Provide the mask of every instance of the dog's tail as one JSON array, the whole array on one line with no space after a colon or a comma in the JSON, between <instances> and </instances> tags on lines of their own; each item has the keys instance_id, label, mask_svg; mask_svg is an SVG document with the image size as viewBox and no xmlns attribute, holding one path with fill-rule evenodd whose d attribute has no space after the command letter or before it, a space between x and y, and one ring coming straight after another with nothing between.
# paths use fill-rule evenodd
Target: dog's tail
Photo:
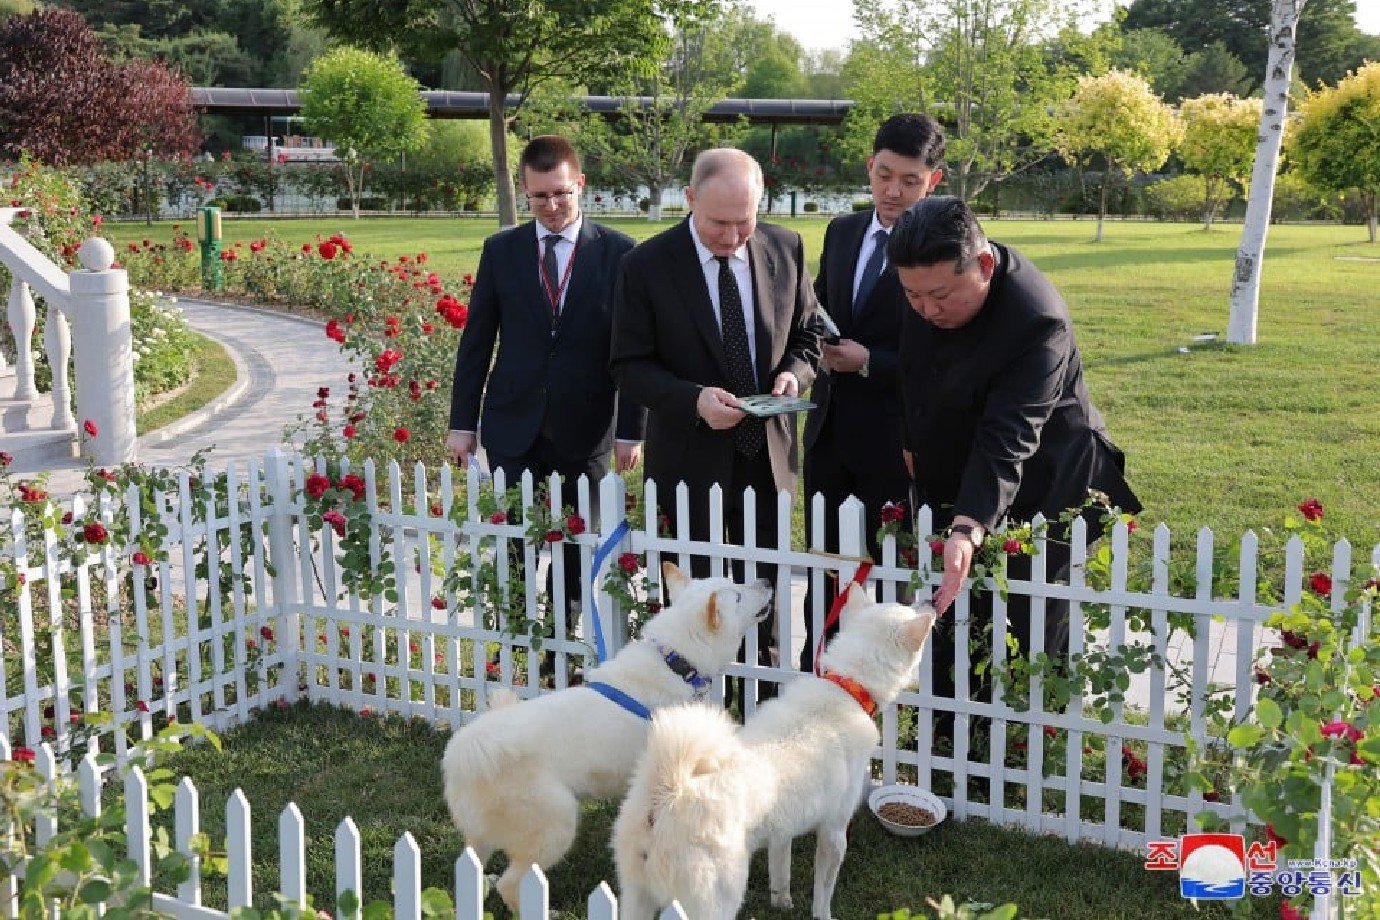
<instances>
[{"instance_id":1,"label":"dog's tail","mask_svg":"<svg viewBox=\"0 0 1380 920\"><path fill-rule=\"evenodd\" d=\"M751 789L745 779L750 768L747 753L737 738L737 728L724 711L696 703L662 709L654 716L647 745L635 769L630 788L615 825L613 843L621 879L639 880L664 903L679 898L684 906L705 893L721 891L740 863L746 873L746 841L751 809Z\"/></svg>"}]
</instances>

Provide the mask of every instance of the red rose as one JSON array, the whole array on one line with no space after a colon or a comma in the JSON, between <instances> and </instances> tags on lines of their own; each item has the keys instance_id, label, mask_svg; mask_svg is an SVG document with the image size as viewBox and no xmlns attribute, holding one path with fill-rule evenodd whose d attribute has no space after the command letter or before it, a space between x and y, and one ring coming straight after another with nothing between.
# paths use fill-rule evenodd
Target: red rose
<instances>
[{"instance_id":1,"label":"red rose","mask_svg":"<svg viewBox=\"0 0 1380 920\"><path fill-rule=\"evenodd\" d=\"M0 451L0 468L7 467L13 463L13 456L6 452Z\"/></svg>"},{"instance_id":2,"label":"red rose","mask_svg":"<svg viewBox=\"0 0 1380 920\"><path fill-rule=\"evenodd\" d=\"M331 510L326 512L322 516L323 522L330 524L337 536L345 536L346 522L342 513L337 510Z\"/></svg>"},{"instance_id":3,"label":"red rose","mask_svg":"<svg viewBox=\"0 0 1380 920\"><path fill-rule=\"evenodd\" d=\"M892 502L888 502L881 508L879 516L881 523L885 524L903 521L905 516L903 506Z\"/></svg>"},{"instance_id":4,"label":"red rose","mask_svg":"<svg viewBox=\"0 0 1380 920\"><path fill-rule=\"evenodd\" d=\"M262 639L269 642L274 641L275 635L271 627L265 625L260 628L259 633Z\"/></svg>"},{"instance_id":5,"label":"red rose","mask_svg":"<svg viewBox=\"0 0 1380 920\"><path fill-rule=\"evenodd\" d=\"M545 535L545 542L549 544L553 544L561 541L564 537L564 532L558 529L549 530Z\"/></svg>"},{"instance_id":6,"label":"red rose","mask_svg":"<svg viewBox=\"0 0 1380 920\"><path fill-rule=\"evenodd\" d=\"M634 573L639 566L638 558L633 552L626 552L621 554L618 560L619 566L626 572L630 574Z\"/></svg>"},{"instance_id":7,"label":"red rose","mask_svg":"<svg viewBox=\"0 0 1380 920\"><path fill-rule=\"evenodd\" d=\"M1003 550L1006 554L1011 555L1021 554L1023 546L1020 540L1016 539L1006 539L1003 543Z\"/></svg>"},{"instance_id":8,"label":"red rose","mask_svg":"<svg viewBox=\"0 0 1380 920\"><path fill-rule=\"evenodd\" d=\"M83 528L83 537L85 542L93 544L101 544L105 542L107 538L107 533L106 529L102 523L94 521L86 524Z\"/></svg>"},{"instance_id":9,"label":"red rose","mask_svg":"<svg viewBox=\"0 0 1380 920\"><path fill-rule=\"evenodd\" d=\"M489 522L492 524L503 524L507 522L507 516L505 512L500 511L490 515Z\"/></svg>"},{"instance_id":10,"label":"red rose","mask_svg":"<svg viewBox=\"0 0 1380 920\"><path fill-rule=\"evenodd\" d=\"M943 553L945 546L945 541L940 539L934 539L929 541L929 546L933 554L939 555Z\"/></svg>"},{"instance_id":11,"label":"red rose","mask_svg":"<svg viewBox=\"0 0 1380 920\"><path fill-rule=\"evenodd\" d=\"M1053 738L1057 736L1057 729L1052 726L1044 726L1043 729L1044 734L1048 737Z\"/></svg>"},{"instance_id":12,"label":"red rose","mask_svg":"<svg viewBox=\"0 0 1380 920\"><path fill-rule=\"evenodd\" d=\"M348 439L356 437L356 428L352 425L345 425L342 431L343 436Z\"/></svg>"},{"instance_id":13,"label":"red rose","mask_svg":"<svg viewBox=\"0 0 1380 920\"><path fill-rule=\"evenodd\" d=\"M331 486L331 482L327 476L317 473L312 473L307 478L305 482L305 492L312 498L317 500L321 499Z\"/></svg>"},{"instance_id":14,"label":"red rose","mask_svg":"<svg viewBox=\"0 0 1380 920\"><path fill-rule=\"evenodd\" d=\"M326 325L325 330L327 337L339 343L344 343L346 336L345 331L337 320L329 320Z\"/></svg>"},{"instance_id":15,"label":"red rose","mask_svg":"<svg viewBox=\"0 0 1380 920\"><path fill-rule=\"evenodd\" d=\"M333 260L337 254L339 248L335 242L328 240L322 242L318 245L317 250L323 259L329 260Z\"/></svg>"},{"instance_id":16,"label":"red rose","mask_svg":"<svg viewBox=\"0 0 1380 920\"><path fill-rule=\"evenodd\" d=\"M1307 920L1307 916L1287 901L1281 904L1280 911L1280 916L1281 920Z\"/></svg>"},{"instance_id":17,"label":"red rose","mask_svg":"<svg viewBox=\"0 0 1380 920\"><path fill-rule=\"evenodd\" d=\"M1204 793L1204 800L1208 802L1213 802L1215 803L1220 801L1220 794L1215 790L1210 790Z\"/></svg>"},{"instance_id":18,"label":"red rose","mask_svg":"<svg viewBox=\"0 0 1380 920\"><path fill-rule=\"evenodd\" d=\"M405 427L399 427L394 430L393 438L397 443L402 444L408 442L410 439L410 431Z\"/></svg>"},{"instance_id":19,"label":"red rose","mask_svg":"<svg viewBox=\"0 0 1380 920\"><path fill-rule=\"evenodd\" d=\"M136 708L139 712L146 713L150 711L147 703L142 700L136 701Z\"/></svg>"},{"instance_id":20,"label":"red rose","mask_svg":"<svg viewBox=\"0 0 1380 920\"><path fill-rule=\"evenodd\" d=\"M83 429L88 436L92 438L97 438L99 432L98 427L94 421L90 419L88 419L83 422Z\"/></svg>"},{"instance_id":21,"label":"red rose","mask_svg":"<svg viewBox=\"0 0 1380 920\"><path fill-rule=\"evenodd\" d=\"M1130 519L1126 521L1128 533L1134 533L1138 527L1138 523L1135 519Z\"/></svg>"},{"instance_id":22,"label":"red rose","mask_svg":"<svg viewBox=\"0 0 1380 920\"><path fill-rule=\"evenodd\" d=\"M1321 520L1324 515L1324 510L1322 505L1318 499L1314 498L1310 498L1298 505L1298 510L1302 513L1306 520L1311 522Z\"/></svg>"},{"instance_id":23,"label":"red rose","mask_svg":"<svg viewBox=\"0 0 1380 920\"><path fill-rule=\"evenodd\" d=\"M444 514L443 506L438 503L434 503L429 506L429 511L432 516L439 517Z\"/></svg>"},{"instance_id":24,"label":"red rose","mask_svg":"<svg viewBox=\"0 0 1380 920\"><path fill-rule=\"evenodd\" d=\"M147 566L151 565L151 559L147 554L141 551L137 551L132 556L132 562L137 565Z\"/></svg>"},{"instance_id":25,"label":"red rose","mask_svg":"<svg viewBox=\"0 0 1380 920\"><path fill-rule=\"evenodd\" d=\"M1360 740L1363 736L1363 731L1347 722L1338 720L1326 724L1321 727L1321 732L1324 737L1344 737L1353 743Z\"/></svg>"},{"instance_id":26,"label":"red rose","mask_svg":"<svg viewBox=\"0 0 1380 920\"><path fill-rule=\"evenodd\" d=\"M436 597L431 600L431 606L437 610L444 610L446 607L446 603L444 599L440 597Z\"/></svg>"},{"instance_id":27,"label":"red rose","mask_svg":"<svg viewBox=\"0 0 1380 920\"><path fill-rule=\"evenodd\" d=\"M12 758L14 761L30 763L34 761L36 755L33 749L26 747L19 747L14 750Z\"/></svg>"},{"instance_id":28,"label":"red rose","mask_svg":"<svg viewBox=\"0 0 1380 920\"><path fill-rule=\"evenodd\" d=\"M1276 833L1272 824L1267 823L1265 827L1266 836L1269 841L1274 843L1278 846L1282 847L1288 844L1289 841Z\"/></svg>"},{"instance_id":29,"label":"red rose","mask_svg":"<svg viewBox=\"0 0 1380 920\"><path fill-rule=\"evenodd\" d=\"M1327 573L1321 572L1315 572L1310 577L1309 582L1309 586L1312 591L1322 597L1330 597L1332 589L1332 579Z\"/></svg>"},{"instance_id":30,"label":"red rose","mask_svg":"<svg viewBox=\"0 0 1380 920\"><path fill-rule=\"evenodd\" d=\"M585 532L586 528L586 524L583 518L578 515L571 515L566 519L565 528L568 533L573 536L577 536Z\"/></svg>"}]
</instances>

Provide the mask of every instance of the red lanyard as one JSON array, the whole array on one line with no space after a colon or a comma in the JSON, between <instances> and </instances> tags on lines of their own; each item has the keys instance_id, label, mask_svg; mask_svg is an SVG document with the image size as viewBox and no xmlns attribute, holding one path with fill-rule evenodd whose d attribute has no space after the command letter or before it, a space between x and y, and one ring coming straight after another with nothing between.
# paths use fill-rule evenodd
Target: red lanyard
<instances>
[{"instance_id":1,"label":"red lanyard","mask_svg":"<svg viewBox=\"0 0 1380 920\"><path fill-rule=\"evenodd\" d=\"M872 562L862 562L858 566L851 580L842 586L835 599L827 616L823 631L818 640L814 658L814 669L816 676L823 676L819 660L824 648L829 629L838 623L843 609L847 601L849 591L854 584L860 586L864 585L873 567Z\"/></svg>"},{"instance_id":2,"label":"red lanyard","mask_svg":"<svg viewBox=\"0 0 1380 920\"><path fill-rule=\"evenodd\" d=\"M557 289L553 292L545 270L541 267L542 261L542 242L539 238L538 245L538 255L539 275L541 279L543 288L551 306L553 315L559 314L561 299L567 289L579 243L578 238L574 243ZM548 239L554 236L559 238L561 234L549 234L543 239ZM553 244L547 242L548 247Z\"/></svg>"}]
</instances>

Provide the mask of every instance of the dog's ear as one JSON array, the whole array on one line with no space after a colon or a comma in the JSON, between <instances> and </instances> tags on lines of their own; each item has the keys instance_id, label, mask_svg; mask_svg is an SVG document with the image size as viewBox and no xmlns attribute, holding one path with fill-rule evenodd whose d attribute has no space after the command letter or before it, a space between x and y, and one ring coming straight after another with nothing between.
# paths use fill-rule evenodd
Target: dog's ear
<instances>
[{"instance_id":1,"label":"dog's ear","mask_svg":"<svg viewBox=\"0 0 1380 920\"><path fill-rule=\"evenodd\" d=\"M846 612L853 614L872 605L873 602L869 591L863 586L854 583L850 583L848 596L845 608Z\"/></svg>"},{"instance_id":2,"label":"dog's ear","mask_svg":"<svg viewBox=\"0 0 1380 920\"><path fill-rule=\"evenodd\" d=\"M906 623L902 629L903 641L907 647L913 651L918 651L922 649L930 633L935 620L935 614L932 607L926 605L927 609L921 612L917 616Z\"/></svg>"},{"instance_id":3,"label":"dog's ear","mask_svg":"<svg viewBox=\"0 0 1380 920\"><path fill-rule=\"evenodd\" d=\"M662 566L663 582L667 589L670 600L674 603L691 580L671 561L663 561Z\"/></svg>"},{"instance_id":4,"label":"dog's ear","mask_svg":"<svg viewBox=\"0 0 1380 920\"><path fill-rule=\"evenodd\" d=\"M712 632L716 632L720 631L722 618L717 607L717 594L709 594L705 608L705 619L708 629Z\"/></svg>"}]
</instances>

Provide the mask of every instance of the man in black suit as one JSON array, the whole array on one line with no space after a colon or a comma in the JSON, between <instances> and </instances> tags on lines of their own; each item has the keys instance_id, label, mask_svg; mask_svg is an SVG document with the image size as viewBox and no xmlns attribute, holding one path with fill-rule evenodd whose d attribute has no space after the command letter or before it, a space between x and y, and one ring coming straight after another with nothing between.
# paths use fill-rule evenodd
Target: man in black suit
<instances>
[{"instance_id":1,"label":"man in black suit","mask_svg":"<svg viewBox=\"0 0 1380 920\"><path fill-rule=\"evenodd\" d=\"M829 313L842 335L837 342L822 345L822 368L811 393L817 407L809 413L804 435L805 518L807 539L815 534L814 495L824 495L824 550L839 551L838 508L851 495L864 502L867 543L872 559L880 561L880 547L875 538L883 505L907 501L911 481L903 461L898 362L901 320L908 309L893 267L886 261L886 242L896 220L915 202L927 196L941 180L945 138L938 123L928 115L900 114L885 120L876 133L867 171L874 208L833 219L827 229L814 288L821 308ZM805 599L806 642L799 657L802 670L812 668L815 646L813 587Z\"/></svg>"},{"instance_id":2,"label":"man in black suit","mask_svg":"<svg viewBox=\"0 0 1380 920\"><path fill-rule=\"evenodd\" d=\"M578 203L585 182L577 152L565 138L550 135L536 137L524 148L519 161L521 183L536 220L492 235L484 243L469 307L469 318L457 352L447 446L458 465L466 467L474 453L479 430L491 469L502 469L509 485L519 482L523 470L530 470L539 483L555 472L572 481L585 474L594 486L607 471L611 448L621 473L637 465L646 411L633 400L619 400L608 367L613 289L620 260L635 244L628 236L584 218ZM578 553L566 548L565 581L568 603L579 601Z\"/></svg>"},{"instance_id":3,"label":"man in black suit","mask_svg":"<svg viewBox=\"0 0 1380 920\"><path fill-rule=\"evenodd\" d=\"M943 577L934 602L942 614L956 598L984 536L1005 518L1026 522L1040 512L1051 521L1047 551L1047 581L1065 580L1070 565L1066 530L1056 520L1063 511L1083 505L1091 490L1099 490L1124 512L1137 513L1142 507L1124 478L1124 454L1110 441L1102 416L1090 401L1068 308L1050 281L1017 250L989 241L966 203L954 198L933 196L910 207L889 240L888 253L911 308L903 323L900 358L907 456L919 500L935 509L937 526L949 528L943 551ZM931 636L936 695L953 696L953 617L946 617ZM1068 603L1048 603L1043 649L1056 659L1067 654ZM1012 594L1007 610L1008 628L1027 655L1031 647L1028 597ZM992 612L989 594L974 606L975 632ZM1010 577L1029 578L1028 558L1014 558ZM1091 534L1100 533L1101 517L1088 511ZM980 698L984 682L974 670L971 678Z\"/></svg>"},{"instance_id":4,"label":"man in black suit","mask_svg":"<svg viewBox=\"0 0 1380 920\"><path fill-rule=\"evenodd\" d=\"M727 540L743 543L743 490L750 485L756 489L755 539L758 546L777 546L777 490L793 491L798 469L794 416L751 417L738 407L737 397L753 394L797 395L812 383L819 358L817 335L809 329L816 305L799 234L755 220L763 183L760 166L750 155L734 149L711 149L697 156L686 196L692 211L688 219L638 245L624 260L616 292L611 365L620 392L648 407L645 474L656 482L661 509L676 521L675 488L684 481L690 489L690 536L697 541L710 539L709 489L717 483L723 490ZM761 661L769 664L767 649L776 642L770 618L759 632ZM707 560L697 559L692 567L700 574L708 572ZM759 574L772 580L775 567L759 567Z\"/></svg>"}]
</instances>

